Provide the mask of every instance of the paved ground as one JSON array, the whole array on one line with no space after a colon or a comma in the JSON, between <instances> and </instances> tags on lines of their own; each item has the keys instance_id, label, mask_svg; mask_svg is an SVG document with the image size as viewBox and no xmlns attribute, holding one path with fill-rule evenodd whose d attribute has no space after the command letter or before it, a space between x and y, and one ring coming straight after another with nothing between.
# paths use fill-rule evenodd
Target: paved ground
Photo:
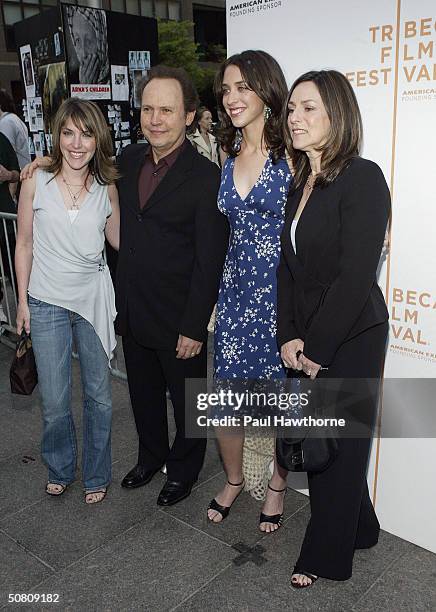
<instances>
[{"instance_id":1,"label":"paved ground","mask_svg":"<svg viewBox=\"0 0 436 612\"><path fill-rule=\"evenodd\" d=\"M132 491L123 490L118 484L136 460L136 435L125 383L113 380L114 415L113 422L113 482L105 502L91 507L84 504L81 485L78 481L60 498L50 498L44 492L46 472L39 455L40 415L37 396L18 401L9 394L8 372L12 351L0 344L0 609L35 609L128 611L143 610L153 612L180 611L282 612L286 610L352 611L436 611L436 556L383 531L376 549L356 552L353 578L343 584L320 579L312 589L296 591L289 588L290 570L297 555L309 513L308 498L291 490L287 494L284 526L277 534L264 536L256 529L260 504L245 494L241 495L227 520L220 526L207 525L205 510L209 501L219 489L225 479L213 441L209 443L207 458L199 482L188 499L170 509L159 509L155 502L165 477L159 473L148 486ZM58 594L58 604L8 604L8 594ZM74 364L74 407L80 440L80 394L78 365Z\"/></svg>"}]
</instances>

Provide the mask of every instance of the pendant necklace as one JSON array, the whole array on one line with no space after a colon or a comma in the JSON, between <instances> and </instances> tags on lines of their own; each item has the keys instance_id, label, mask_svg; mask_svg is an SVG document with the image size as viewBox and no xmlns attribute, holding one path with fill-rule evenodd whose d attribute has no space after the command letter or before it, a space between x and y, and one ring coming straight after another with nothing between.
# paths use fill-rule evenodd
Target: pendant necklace
<instances>
[{"instance_id":1,"label":"pendant necklace","mask_svg":"<svg viewBox=\"0 0 436 612\"><path fill-rule=\"evenodd\" d=\"M79 199L82 192L85 187L89 175L89 171L82 185L75 185L67 183L62 173L61 175L63 181L67 189L69 195L72 202L71 210L75 210L77 211L81 208L77 201ZM72 191L71 187L80 187L79 191L75 193Z\"/></svg>"}]
</instances>

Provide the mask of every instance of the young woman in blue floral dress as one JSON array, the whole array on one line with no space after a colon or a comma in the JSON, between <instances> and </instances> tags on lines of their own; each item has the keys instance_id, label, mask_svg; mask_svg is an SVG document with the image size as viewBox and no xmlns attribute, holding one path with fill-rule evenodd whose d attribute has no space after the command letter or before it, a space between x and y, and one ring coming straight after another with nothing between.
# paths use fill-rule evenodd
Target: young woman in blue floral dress
<instances>
[{"instance_id":1,"label":"young woman in blue floral dress","mask_svg":"<svg viewBox=\"0 0 436 612\"><path fill-rule=\"evenodd\" d=\"M279 260L281 232L284 220L284 210L292 177L285 155L281 122L283 105L287 94L287 85L282 71L275 59L263 51L246 51L230 57L222 66L216 80L216 95L222 118L221 141L223 149L228 156L223 165L222 179L217 206L228 218L231 229L230 241L218 298L215 334L215 380L267 380L285 378L285 370L278 351L276 336L276 270ZM230 433L218 429L217 434L227 479L225 486L211 502L208 511L208 520L217 523L226 518L233 502L244 487L243 462L244 432L240 430ZM283 499L286 486L286 475L276 464L260 519L260 531L273 532L280 526L283 512Z\"/></svg>"}]
</instances>

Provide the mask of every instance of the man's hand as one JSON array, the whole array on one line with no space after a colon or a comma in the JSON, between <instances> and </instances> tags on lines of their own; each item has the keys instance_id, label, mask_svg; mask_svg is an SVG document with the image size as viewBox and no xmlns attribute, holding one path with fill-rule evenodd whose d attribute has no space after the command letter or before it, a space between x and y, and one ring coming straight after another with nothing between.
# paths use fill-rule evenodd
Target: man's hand
<instances>
[{"instance_id":1,"label":"man's hand","mask_svg":"<svg viewBox=\"0 0 436 612\"><path fill-rule=\"evenodd\" d=\"M23 180L32 178L33 174L37 168L43 167L42 168L46 167L51 164L52 158L48 156L42 157L37 157L30 163L25 166L21 171L20 177L22 181Z\"/></svg>"},{"instance_id":2,"label":"man's hand","mask_svg":"<svg viewBox=\"0 0 436 612\"><path fill-rule=\"evenodd\" d=\"M284 363L285 367L295 369L302 369L298 367L298 363L297 352L302 352L304 347L304 343L300 338L289 341L282 345L281 350L281 357Z\"/></svg>"},{"instance_id":3,"label":"man's hand","mask_svg":"<svg viewBox=\"0 0 436 612\"><path fill-rule=\"evenodd\" d=\"M2 165L0 163L0 182L10 182L12 177L12 172L10 171Z\"/></svg>"},{"instance_id":4,"label":"man's hand","mask_svg":"<svg viewBox=\"0 0 436 612\"><path fill-rule=\"evenodd\" d=\"M305 374L310 376L311 381L315 379L322 366L310 360L303 355L305 354L300 354L298 362L301 367L297 369L302 369Z\"/></svg>"},{"instance_id":5,"label":"man's hand","mask_svg":"<svg viewBox=\"0 0 436 612\"><path fill-rule=\"evenodd\" d=\"M202 348L203 343L189 338L181 335L179 335L178 341L176 349L176 358L181 359L188 359L197 356L200 352Z\"/></svg>"}]
</instances>

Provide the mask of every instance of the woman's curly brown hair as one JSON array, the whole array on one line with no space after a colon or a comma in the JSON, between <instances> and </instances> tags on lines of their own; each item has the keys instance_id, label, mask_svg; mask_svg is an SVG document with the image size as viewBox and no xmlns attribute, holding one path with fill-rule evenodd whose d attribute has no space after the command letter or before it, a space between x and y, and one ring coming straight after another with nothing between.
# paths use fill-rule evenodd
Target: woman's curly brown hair
<instances>
[{"instance_id":1,"label":"woman's curly brown hair","mask_svg":"<svg viewBox=\"0 0 436 612\"><path fill-rule=\"evenodd\" d=\"M285 155L282 119L282 109L288 93L285 77L277 61L266 52L258 50L247 50L229 57L221 66L216 76L214 87L218 110L221 123L217 136L223 150L232 157L236 157L238 152L234 147L236 130L225 110L223 103L223 84L224 74L227 67L233 65L238 67L247 86L254 91L257 95L271 111L271 115L265 122L263 133L264 144L271 151L274 164Z\"/></svg>"}]
</instances>

